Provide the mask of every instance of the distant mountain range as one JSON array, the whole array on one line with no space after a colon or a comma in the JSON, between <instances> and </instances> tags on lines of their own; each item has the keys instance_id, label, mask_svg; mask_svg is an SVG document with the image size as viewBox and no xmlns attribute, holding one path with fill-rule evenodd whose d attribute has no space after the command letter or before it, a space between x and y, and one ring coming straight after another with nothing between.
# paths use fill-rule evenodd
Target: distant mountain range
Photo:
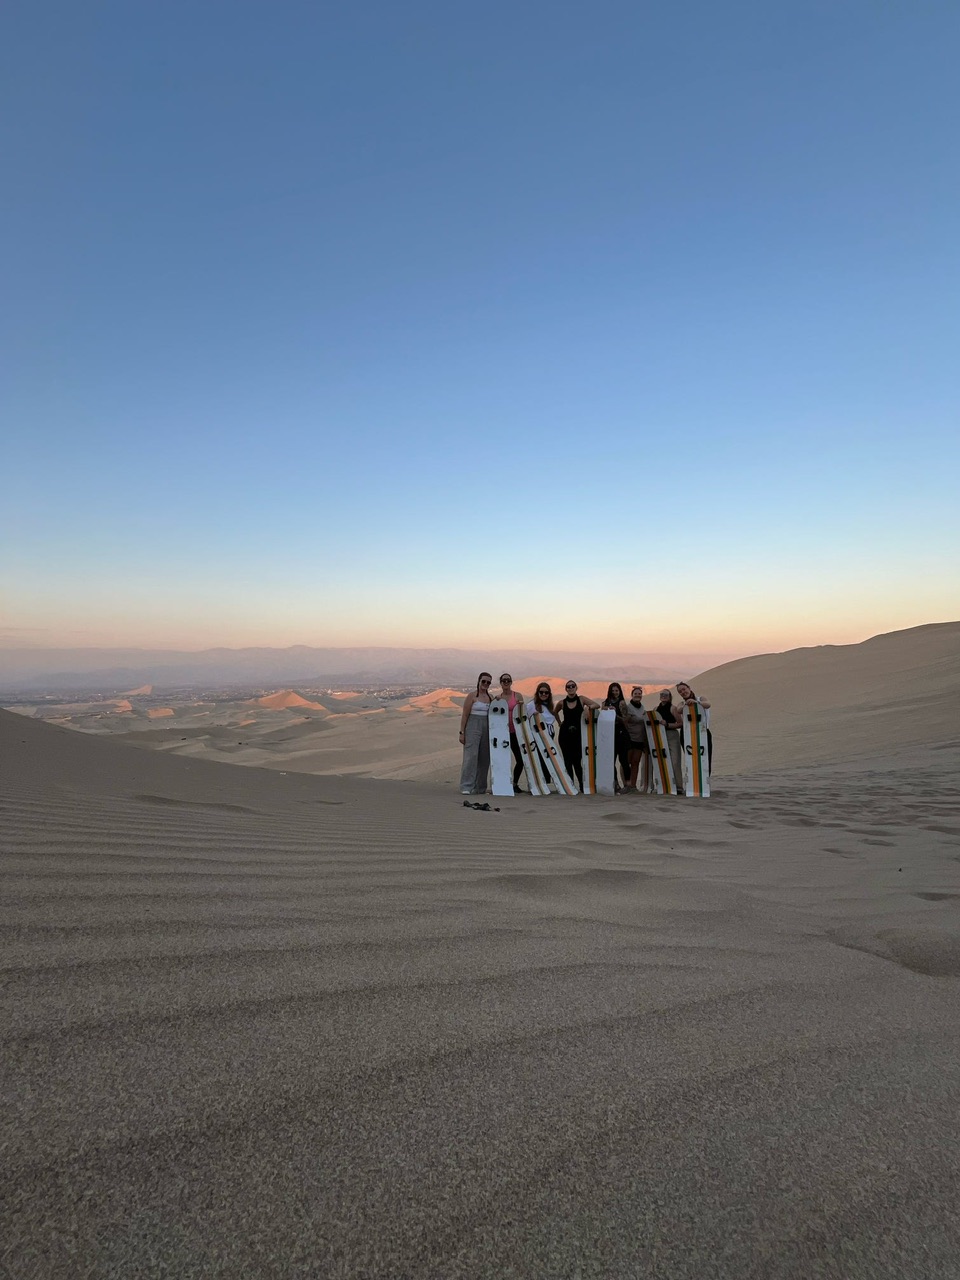
<instances>
[{"instance_id":1,"label":"distant mountain range","mask_svg":"<svg viewBox=\"0 0 960 1280\"><path fill-rule=\"evenodd\" d=\"M567 671L578 680L671 681L731 658L731 654L700 652L673 655L661 653L593 653L568 651L423 649L375 647L361 648L322 648L295 646L288 648L217 648L200 651L86 648L68 649L0 649L0 695L45 692L120 692L150 684L156 692L195 686L221 688L322 683L463 685L472 683L480 670L493 668L494 678L507 668L518 678L544 670Z\"/></svg>"}]
</instances>

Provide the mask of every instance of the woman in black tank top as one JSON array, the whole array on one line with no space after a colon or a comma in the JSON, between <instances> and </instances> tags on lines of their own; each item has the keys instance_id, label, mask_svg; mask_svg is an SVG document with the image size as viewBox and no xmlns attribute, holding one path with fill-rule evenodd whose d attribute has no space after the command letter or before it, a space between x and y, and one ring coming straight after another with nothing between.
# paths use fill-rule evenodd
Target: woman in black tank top
<instances>
[{"instance_id":1,"label":"woman in black tank top","mask_svg":"<svg viewBox=\"0 0 960 1280\"><path fill-rule=\"evenodd\" d=\"M679 728L679 722L672 701L672 696L668 690L665 690L660 692L657 711L664 723L670 728Z\"/></svg>"},{"instance_id":2,"label":"woman in black tank top","mask_svg":"<svg viewBox=\"0 0 960 1280\"><path fill-rule=\"evenodd\" d=\"M581 753L581 725L584 707L596 707L596 703L589 699L583 699L578 695L576 681L566 681L565 696L557 705L557 717L560 723L558 741L568 775L575 778L582 792L583 784Z\"/></svg>"}]
</instances>

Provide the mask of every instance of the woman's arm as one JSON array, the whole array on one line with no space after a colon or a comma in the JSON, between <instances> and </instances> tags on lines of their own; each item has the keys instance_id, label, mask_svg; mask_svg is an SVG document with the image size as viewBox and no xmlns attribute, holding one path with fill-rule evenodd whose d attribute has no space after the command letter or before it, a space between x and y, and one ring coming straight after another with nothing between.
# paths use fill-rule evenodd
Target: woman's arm
<instances>
[{"instance_id":1,"label":"woman's arm","mask_svg":"<svg viewBox=\"0 0 960 1280\"><path fill-rule=\"evenodd\" d=\"M465 699L462 712L459 734L460 737L464 737L466 724L469 717L470 711L476 699L476 693L471 693Z\"/></svg>"}]
</instances>

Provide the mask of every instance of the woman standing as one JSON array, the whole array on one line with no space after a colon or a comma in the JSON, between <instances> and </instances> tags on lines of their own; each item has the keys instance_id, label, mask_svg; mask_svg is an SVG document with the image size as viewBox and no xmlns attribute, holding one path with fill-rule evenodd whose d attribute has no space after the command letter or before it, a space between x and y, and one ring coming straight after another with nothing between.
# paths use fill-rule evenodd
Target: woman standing
<instances>
[{"instance_id":1,"label":"woman standing","mask_svg":"<svg viewBox=\"0 0 960 1280\"><path fill-rule=\"evenodd\" d=\"M577 683L569 679L565 686L565 697L557 706L556 713L559 724L558 740L565 767L569 776L575 777L582 793L583 787L581 726L584 708L596 708L598 704L591 699L579 697Z\"/></svg>"},{"instance_id":2,"label":"woman standing","mask_svg":"<svg viewBox=\"0 0 960 1280\"><path fill-rule=\"evenodd\" d=\"M616 789L621 792L629 783L630 773L629 753L630 749L630 737L623 720L623 705L625 701L621 684L613 682L608 685L607 695L602 704L602 709L614 709L617 714L615 729L615 754L620 766L622 778L622 785L617 784Z\"/></svg>"},{"instance_id":3,"label":"woman standing","mask_svg":"<svg viewBox=\"0 0 960 1280\"><path fill-rule=\"evenodd\" d=\"M672 700L672 693L668 688L660 691L657 712L666 728L666 738L678 794L684 792L684 785L682 761L682 750L680 740L680 720Z\"/></svg>"},{"instance_id":4,"label":"woman standing","mask_svg":"<svg viewBox=\"0 0 960 1280\"><path fill-rule=\"evenodd\" d=\"M695 714L698 721L702 723L706 731L708 755L708 773L712 773L712 734L710 730L710 718L709 711L711 704L705 699L697 696L687 682L678 682L676 689L685 706L693 706L698 708Z\"/></svg>"},{"instance_id":5,"label":"woman standing","mask_svg":"<svg viewBox=\"0 0 960 1280\"><path fill-rule=\"evenodd\" d=\"M640 788L644 793L650 789L649 757L647 748L645 714L642 703L643 691L642 686L633 686L630 702L623 702L622 712L624 723L629 739L629 776L625 790L629 792L637 792L641 765L643 763L643 778Z\"/></svg>"},{"instance_id":6,"label":"woman standing","mask_svg":"<svg viewBox=\"0 0 960 1280\"><path fill-rule=\"evenodd\" d=\"M478 678L476 691L465 698L462 712L459 739L463 749L463 760L460 779L460 794L483 794L487 790L490 761L489 733L488 728L490 697L489 689L492 679L491 673L483 672Z\"/></svg>"},{"instance_id":7,"label":"woman standing","mask_svg":"<svg viewBox=\"0 0 960 1280\"><path fill-rule=\"evenodd\" d=\"M529 718L536 716L540 717L547 733L551 739L555 737L557 724L551 687L542 681L537 687L534 698L526 703L526 713ZM547 778L551 777L541 750L540 754L543 774Z\"/></svg>"},{"instance_id":8,"label":"woman standing","mask_svg":"<svg viewBox=\"0 0 960 1280\"><path fill-rule=\"evenodd\" d=\"M513 782L514 790L519 790L519 781L524 770L523 759L517 737L514 715L515 708L520 704L521 698L513 689L512 675L505 673L499 677L500 685L499 698L507 702L511 750L514 758Z\"/></svg>"}]
</instances>

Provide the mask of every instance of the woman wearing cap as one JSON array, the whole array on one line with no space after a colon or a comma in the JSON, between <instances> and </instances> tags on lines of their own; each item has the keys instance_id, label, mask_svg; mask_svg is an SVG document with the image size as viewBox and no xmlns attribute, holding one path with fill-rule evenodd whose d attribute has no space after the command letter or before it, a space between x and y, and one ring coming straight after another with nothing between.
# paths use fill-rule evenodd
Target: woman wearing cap
<instances>
[{"instance_id":1,"label":"woman wearing cap","mask_svg":"<svg viewBox=\"0 0 960 1280\"><path fill-rule=\"evenodd\" d=\"M559 724L558 741L566 770L569 776L575 777L582 793L583 787L581 729L582 716L584 708L595 708L599 705L589 698L581 697L578 693L578 687L575 681L567 680L565 687L565 697L557 705L556 714Z\"/></svg>"},{"instance_id":2,"label":"woman wearing cap","mask_svg":"<svg viewBox=\"0 0 960 1280\"><path fill-rule=\"evenodd\" d=\"M490 673L482 672L478 678L476 691L466 697L462 711L459 739L463 749L463 760L460 779L460 794L483 794L487 790L490 760L488 721L491 698L489 690L492 679Z\"/></svg>"}]
</instances>

